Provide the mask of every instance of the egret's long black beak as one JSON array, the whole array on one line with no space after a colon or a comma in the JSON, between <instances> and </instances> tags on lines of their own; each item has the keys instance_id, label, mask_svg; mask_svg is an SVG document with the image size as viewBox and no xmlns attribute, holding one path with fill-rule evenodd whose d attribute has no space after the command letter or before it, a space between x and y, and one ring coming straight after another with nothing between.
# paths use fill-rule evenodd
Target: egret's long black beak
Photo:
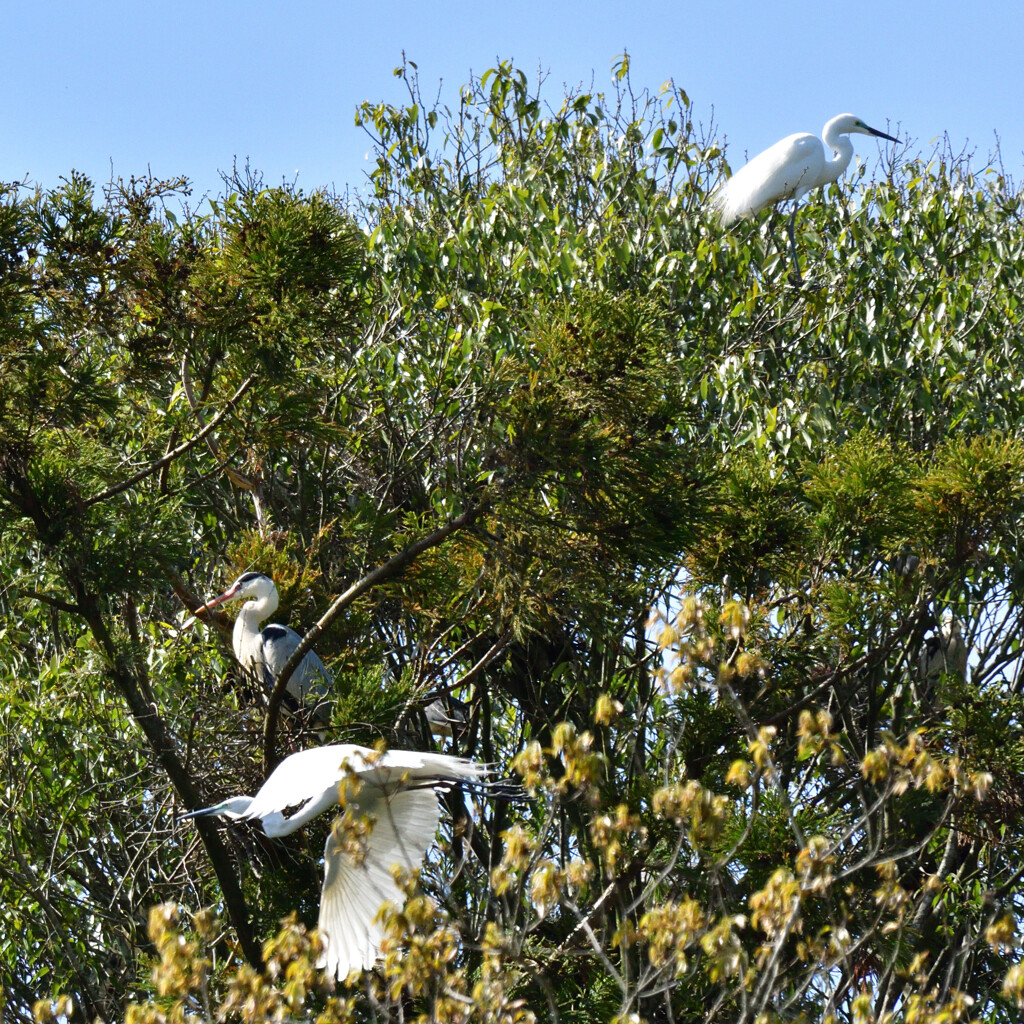
<instances>
[{"instance_id":1,"label":"egret's long black beak","mask_svg":"<svg viewBox=\"0 0 1024 1024\"><path fill-rule=\"evenodd\" d=\"M873 136L888 140L888 141L899 142L899 139L868 126L868 130Z\"/></svg>"}]
</instances>

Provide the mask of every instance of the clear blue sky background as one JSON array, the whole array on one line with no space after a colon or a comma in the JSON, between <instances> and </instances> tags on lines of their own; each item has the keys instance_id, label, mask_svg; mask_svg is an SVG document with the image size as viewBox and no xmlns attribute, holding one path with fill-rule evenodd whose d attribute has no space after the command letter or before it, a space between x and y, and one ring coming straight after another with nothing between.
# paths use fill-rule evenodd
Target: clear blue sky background
<instances>
[{"instance_id":1,"label":"clear blue sky background","mask_svg":"<svg viewBox=\"0 0 1024 1024\"><path fill-rule=\"evenodd\" d=\"M945 132L956 148L969 144L981 165L1000 134L1006 170L1020 182L1024 168L1021 100L1024 93L1024 5L1008 2L961 4L946 0L866 0L843 4L809 0L659 0L491 3L363 2L232 0L136 0L132 2L29 0L5 4L0 19L0 180L30 179L51 186L74 167L99 180L151 171L160 176L187 174L200 192L220 190L219 172L247 159L271 183L296 178L302 187L362 185L369 142L354 124L354 110L362 100L402 100L402 88L392 74L404 48L431 92L442 79L442 98L454 103L459 85L504 57L533 75L539 67L549 74L547 96L557 102L563 83L610 87L610 62L626 48L630 53L634 86L656 89L669 77L690 94L698 120L711 117L728 142L732 165L792 131L819 131L827 117L850 110L878 128L896 128L924 152ZM878 143L857 137L857 153L873 163Z\"/></svg>"}]
</instances>

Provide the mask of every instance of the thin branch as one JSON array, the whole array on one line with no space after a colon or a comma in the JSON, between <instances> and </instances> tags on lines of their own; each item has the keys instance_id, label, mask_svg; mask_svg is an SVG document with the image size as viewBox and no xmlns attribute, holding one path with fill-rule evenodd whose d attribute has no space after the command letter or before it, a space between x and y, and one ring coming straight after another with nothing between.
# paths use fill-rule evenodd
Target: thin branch
<instances>
[{"instance_id":1,"label":"thin branch","mask_svg":"<svg viewBox=\"0 0 1024 1024\"><path fill-rule=\"evenodd\" d=\"M415 709L424 707L443 696L449 695L470 682L494 661L507 647L512 635L511 629L506 629L486 653L460 677L453 682L437 689L431 689L425 694L414 694L407 702L396 722L396 727L400 727ZM450 664L450 658L442 668ZM471 640L459 650L465 648Z\"/></svg>"},{"instance_id":2,"label":"thin branch","mask_svg":"<svg viewBox=\"0 0 1024 1024\"><path fill-rule=\"evenodd\" d=\"M81 610L77 605L39 592L34 590L26 590L22 592L24 596L40 601L56 609L73 614L81 614Z\"/></svg>"},{"instance_id":3,"label":"thin branch","mask_svg":"<svg viewBox=\"0 0 1024 1024\"><path fill-rule=\"evenodd\" d=\"M423 552L443 542L448 536L472 523L480 513L482 505L474 504L439 528L409 545L366 575L337 598L321 618L302 638L277 677L269 699L264 731L264 767L268 775L276 763L276 730L280 707L288 682L301 661L319 637L346 608L371 588L399 574Z\"/></svg>"},{"instance_id":4,"label":"thin branch","mask_svg":"<svg viewBox=\"0 0 1024 1024\"><path fill-rule=\"evenodd\" d=\"M205 439L233 408L249 389L256 378L249 376L240 386L235 393L210 421L193 437L180 445L149 466L123 481L84 501L85 507L104 501L123 492L147 477L158 471Z\"/></svg>"},{"instance_id":5,"label":"thin branch","mask_svg":"<svg viewBox=\"0 0 1024 1024\"><path fill-rule=\"evenodd\" d=\"M249 493L252 498L258 526L262 532L266 523L266 517L263 505L261 481L254 479L234 468L223 455L219 445L211 433L206 435L207 445L211 453L232 484ZM187 352L182 360L181 375L183 391L196 419L202 424L202 412L193 392Z\"/></svg>"},{"instance_id":6,"label":"thin branch","mask_svg":"<svg viewBox=\"0 0 1024 1024\"><path fill-rule=\"evenodd\" d=\"M167 775L177 793L189 809L198 809L203 804L189 772L179 758L175 742L156 706L147 702L135 672L115 643L102 614L98 595L89 591L81 577L73 576L67 579L81 608L81 613L107 661L107 671L126 701L135 721L148 740L157 762ZM230 857L210 818L198 818L195 822L219 882L228 916L234 928L244 955L253 967L260 969L262 965L261 948L253 933L247 903Z\"/></svg>"}]
</instances>

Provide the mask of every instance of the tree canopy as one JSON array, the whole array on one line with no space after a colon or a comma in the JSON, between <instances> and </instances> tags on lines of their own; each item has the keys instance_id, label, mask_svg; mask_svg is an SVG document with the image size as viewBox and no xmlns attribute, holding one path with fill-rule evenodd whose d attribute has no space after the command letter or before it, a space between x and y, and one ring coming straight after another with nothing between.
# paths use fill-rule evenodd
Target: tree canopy
<instances>
[{"instance_id":1,"label":"tree canopy","mask_svg":"<svg viewBox=\"0 0 1024 1024\"><path fill-rule=\"evenodd\" d=\"M808 287L789 287L781 216L769 211L724 233L707 209L728 157L700 129L680 88L638 92L621 57L607 92L554 94L505 63L468 82L451 104L424 102L414 64L395 70L409 88L404 105L366 104L356 114L377 155L367 191L339 196L232 175L218 198L191 204L185 179L94 183L73 172L59 187L0 189L0 793L0 959L5 1019L425 1021L1017 1021L1024 999L1019 923L1024 906L1024 707L1020 641L1024 603L1024 386L1022 193L1001 173L940 149L927 160L902 152L872 174L865 164L803 204L796 223ZM241 571L270 574L283 597L277 619L314 638L334 677L331 740L459 752L521 780L530 800L509 803L450 793L439 846L388 921L383 961L358 984L333 988L315 968L321 852L330 816L283 840L179 815L259 785L282 755L323 740L244 676L230 653L230 613L185 620ZM447 742L431 734L422 710L448 693L468 703L468 724ZM967 667L949 654L949 622L960 629Z\"/></svg>"}]
</instances>

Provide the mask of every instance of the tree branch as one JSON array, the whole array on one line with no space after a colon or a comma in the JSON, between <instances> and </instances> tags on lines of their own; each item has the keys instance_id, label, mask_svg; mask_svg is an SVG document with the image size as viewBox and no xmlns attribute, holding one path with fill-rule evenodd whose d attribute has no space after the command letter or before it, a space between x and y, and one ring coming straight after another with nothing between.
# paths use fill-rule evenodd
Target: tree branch
<instances>
[{"instance_id":1,"label":"tree branch","mask_svg":"<svg viewBox=\"0 0 1024 1024\"><path fill-rule=\"evenodd\" d=\"M44 603L58 610L74 614L81 614L81 610L77 605L42 593L34 590L26 590L22 592L25 596Z\"/></svg>"},{"instance_id":2,"label":"tree branch","mask_svg":"<svg viewBox=\"0 0 1024 1024\"><path fill-rule=\"evenodd\" d=\"M287 684L301 660L328 626L350 605L372 587L399 574L423 552L443 542L448 536L472 523L480 513L482 505L472 505L459 515L426 536L412 543L366 575L337 598L317 623L305 634L277 677L269 699L264 731L264 768L268 775L276 764L276 731L280 707Z\"/></svg>"},{"instance_id":3,"label":"tree branch","mask_svg":"<svg viewBox=\"0 0 1024 1024\"><path fill-rule=\"evenodd\" d=\"M212 434L206 433L207 444L211 453L221 466L232 484L249 493L254 503L254 510L260 531L264 530L266 523L266 514L263 506L262 487L259 477L254 479L234 468L226 459ZM202 415L193 391L187 353L182 359L181 376L184 393L197 420L202 424ZM206 389L204 385L204 396Z\"/></svg>"},{"instance_id":4,"label":"tree branch","mask_svg":"<svg viewBox=\"0 0 1024 1024\"><path fill-rule=\"evenodd\" d=\"M158 471L202 441L218 425L250 388L255 378L251 376L244 381L225 405L197 434L171 451L155 462L126 480L105 490L94 496L84 500L83 505L87 507L116 496L152 474Z\"/></svg>"},{"instance_id":5,"label":"tree branch","mask_svg":"<svg viewBox=\"0 0 1024 1024\"><path fill-rule=\"evenodd\" d=\"M158 762L189 809L199 809L203 803L186 768L178 757L173 740L155 706L147 702L135 676L120 655L103 618L97 596L88 591L83 581L73 578L68 580L75 595L82 615L107 659L109 672L126 701L133 716L148 740ZM262 953L250 927L248 908L231 860L213 822L207 818L198 818L195 822L219 882L227 911L246 959L258 970L262 968Z\"/></svg>"}]
</instances>

